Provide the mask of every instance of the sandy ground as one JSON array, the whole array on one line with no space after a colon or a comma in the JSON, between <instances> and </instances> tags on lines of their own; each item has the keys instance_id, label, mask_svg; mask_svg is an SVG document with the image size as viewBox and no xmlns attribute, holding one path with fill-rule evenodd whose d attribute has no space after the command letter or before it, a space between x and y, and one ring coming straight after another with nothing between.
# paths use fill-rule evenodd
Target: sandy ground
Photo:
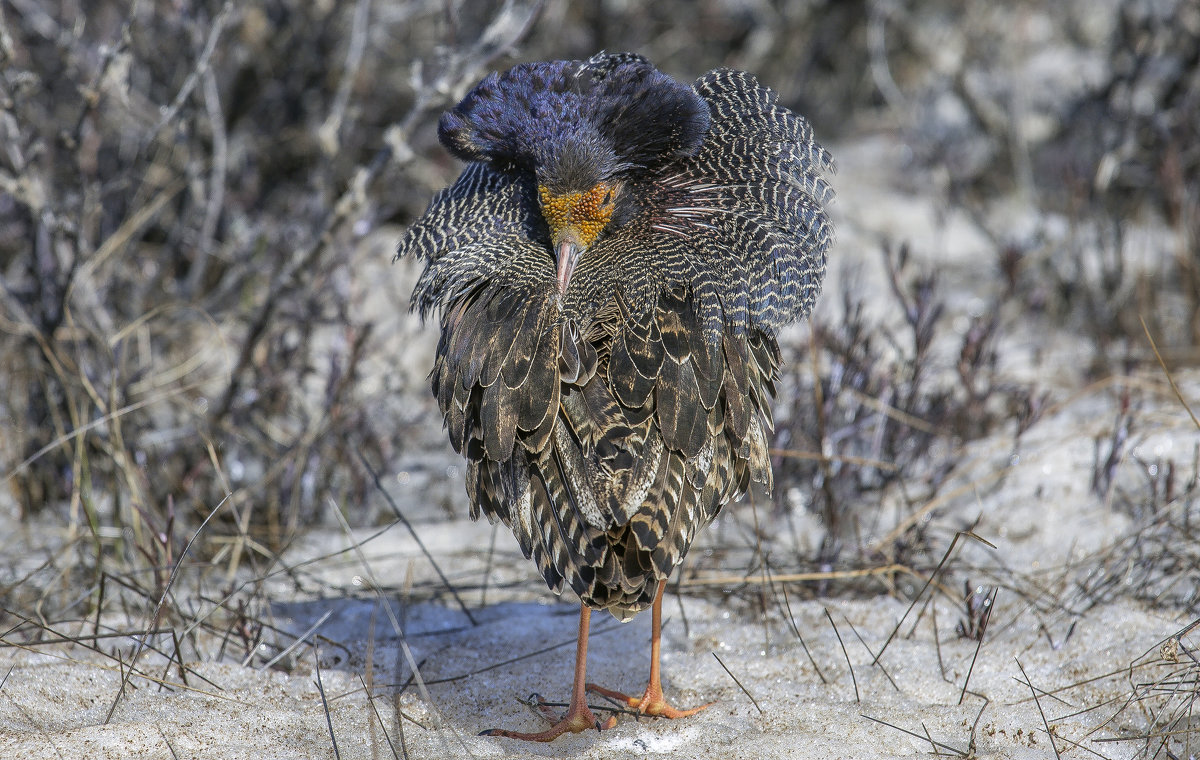
<instances>
[{"instance_id":1,"label":"sandy ground","mask_svg":"<svg viewBox=\"0 0 1200 760\"><path fill-rule=\"evenodd\" d=\"M307 641L282 655L269 648L245 665L215 658L219 641L192 645L186 689L163 658L147 651L140 665L172 683L169 689L135 678L107 721L123 677L116 663L76 647L0 648L0 758L334 758L343 757L451 757L894 758L946 753L992 758L1135 757L1144 744L1108 741L1146 728L1136 710L1106 724L1145 673L1126 670L1191 620L1114 594L1083 599L1078 586L1100 571L1104 551L1139 529L1134 518L1119 514L1089 491L1097 438L1110 432L1120 399L1114 387L1081 388L1076 370L1082 347L1067 334L1021 335L1009 336L1012 378L1034 375L1052 392L1053 406L1017 443L1010 429L971 444L944 503L930 514L940 552L957 530L971 526L996 549L967 540L957 549L980 574L972 582L1000 588L983 646L954 634L963 606L940 594L929 608L899 600L920 592L920 583L904 575L894 597L790 599L790 618L773 600L763 616L735 598L683 588L667 600L663 662L667 695L683 706L715 700L708 711L683 721L639 721L627 716L611 731L567 736L545 747L476 736L491 726L535 731L544 724L521 700L533 691L559 701L568 695L577 607L555 598L535 579L507 532L467 521L458 463L444 447L411 446L398 482L414 509L452 509L451 519L417 522L417 533L471 608L473 623L447 593L429 601L437 575L405 528L311 534L283 558L295 572L273 574L261 590L278 642L308 633ZM852 263L865 288L879 285L878 240L906 239L945 270L963 309L978 297L986 243L967 220L943 214L900 182L902 150L884 139L837 146L840 230L829 289ZM1197 432L1160 377L1147 379L1138 395L1143 424L1130 442L1121 477L1139 478L1138 463L1172 456L1189 463ZM640 692L647 674L649 617L625 625L595 617L588 677L610 687ZM51 558L54 535L46 526L15 523L9 510L0 510L0 553L13 568ZM410 587L419 603L371 598L375 583ZM690 560L704 573L707 547L732 530L724 521L704 537ZM1200 374L1178 376L1184 396L1200 407ZM190 588L175 591L199 610L213 606ZM433 335L403 328L421 338L412 355L427 353ZM903 619L899 632L875 667L871 660ZM1039 367L1020 360L1036 347L1045 358ZM132 610L129 627L145 624L145 611ZM399 266L386 275L401 284L409 274ZM129 638L102 644L132 651ZM429 441L440 441L441 432L431 423ZM391 687L409 684L397 701Z\"/></svg>"}]
</instances>

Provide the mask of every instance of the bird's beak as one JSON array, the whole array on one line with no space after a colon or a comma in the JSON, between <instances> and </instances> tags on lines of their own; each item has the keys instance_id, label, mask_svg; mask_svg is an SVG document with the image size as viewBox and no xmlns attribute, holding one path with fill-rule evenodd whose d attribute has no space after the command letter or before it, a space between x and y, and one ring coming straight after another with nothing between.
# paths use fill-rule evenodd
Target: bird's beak
<instances>
[{"instance_id":1,"label":"bird's beak","mask_svg":"<svg viewBox=\"0 0 1200 760\"><path fill-rule=\"evenodd\" d=\"M573 242L565 240L557 245L557 283L560 297L565 296L570 280L581 250L580 246Z\"/></svg>"}]
</instances>

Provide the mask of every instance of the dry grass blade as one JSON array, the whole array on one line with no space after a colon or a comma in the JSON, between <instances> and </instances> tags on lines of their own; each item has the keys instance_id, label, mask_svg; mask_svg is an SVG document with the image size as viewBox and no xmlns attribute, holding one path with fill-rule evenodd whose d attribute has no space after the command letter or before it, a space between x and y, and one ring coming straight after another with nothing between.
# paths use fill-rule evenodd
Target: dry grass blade
<instances>
[{"instance_id":1,"label":"dry grass blade","mask_svg":"<svg viewBox=\"0 0 1200 760\"><path fill-rule=\"evenodd\" d=\"M730 677L739 687L742 691L752 702L761 716L764 712L754 697L741 682L732 672L715 652L711 652L713 656Z\"/></svg>"},{"instance_id":2,"label":"dry grass blade","mask_svg":"<svg viewBox=\"0 0 1200 760\"><path fill-rule=\"evenodd\" d=\"M359 679L374 717L379 727L382 732L394 758L401 757L396 748L388 732L385 724L381 716L375 703L375 698L365 680L359 674ZM408 754L404 744L403 731L401 727L401 737L403 757L407 760ZM403 724L398 721L398 726Z\"/></svg>"},{"instance_id":3,"label":"dry grass blade","mask_svg":"<svg viewBox=\"0 0 1200 760\"><path fill-rule=\"evenodd\" d=\"M228 702L247 708L253 707L253 703L225 694L221 694L221 687L214 684L215 691L206 690L193 686L167 681L155 675L141 671L134 671L126 666L125 661L115 654L111 656L117 665L106 665L72 658L63 654L33 649L24 645L16 644L17 648L25 649L31 652L36 652L41 656L51 658L82 667L94 668L102 671L118 673L127 682L131 672L138 677L148 682L173 689Z\"/></svg>"},{"instance_id":4,"label":"dry grass blade","mask_svg":"<svg viewBox=\"0 0 1200 760\"><path fill-rule=\"evenodd\" d=\"M567 640L532 651L460 674L426 681L426 685L432 685L456 682L528 659L534 658L552 651L575 645L578 640L573 637ZM589 638L593 638L619 629L619 624L614 623L609 625L591 630Z\"/></svg>"},{"instance_id":5,"label":"dry grass blade","mask_svg":"<svg viewBox=\"0 0 1200 760\"><path fill-rule=\"evenodd\" d=\"M933 740L929 735L923 723L922 727L925 733L919 734L884 720L865 714L861 714L862 717L874 722L888 727L918 739L930 742L935 749L935 753L940 749L944 749L961 758L966 758L970 756L967 751Z\"/></svg>"},{"instance_id":6,"label":"dry grass blade","mask_svg":"<svg viewBox=\"0 0 1200 760\"><path fill-rule=\"evenodd\" d=\"M1058 736L1058 739L1070 745L1102 760L1112 760L1114 759L1099 752L1092 748L1063 736Z\"/></svg>"},{"instance_id":7,"label":"dry grass blade","mask_svg":"<svg viewBox=\"0 0 1200 760\"><path fill-rule=\"evenodd\" d=\"M1034 687L1027 675L1018 658L1016 662L1026 685L1028 685L1031 691L1045 730L1048 736L1056 758L1061 758L1055 740L1055 734L1050 727L1040 703L1038 696L1038 691Z\"/></svg>"},{"instance_id":8,"label":"dry grass blade","mask_svg":"<svg viewBox=\"0 0 1200 760\"><path fill-rule=\"evenodd\" d=\"M901 691L899 687L886 668L879 662L878 658L868 645L851 621L843 615L843 618L867 653L872 656L872 662L874 666L879 668L893 687L897 692Z\"/></svg>"},{"instance_id":9,"label":"dry grass blade","mask_svg":"<svg viewBox=\"0 0 1200 760\"><path fill-rule=\"evenodd\" d=\"M269 670L276 664L287 656L298 647L305 644L313 644L309 640L319 629L333 614L333 610L328 610L303 633L294 640L292 644L282 650L269 660L259 667L260 670ZM253 651L247 657L253 656ZM250 664L247 662L242 664Z\"/></svg>"},{"instance_id":10,"label":"dry grass blade","mask_svg":"<svg viewBox=\"0 0 1200 760\"><path fill-rule=\"evenodd\" d=\"M404 629L394 608L382 594L382 585L378 583L373 570L362 551L360 543L354 542L350 527L337 504L331 501L329 506L341 525L346 537L351 540L351 547L360 565L370 581L372 588L387 612L394 631L398 638L401 650L421 693L431 706L435 703L427 691L426 683L420 673L419 667L404 634Z\"/></svg>"},{"instance_id":11,"label":"dry grass blade","mask_svg":"<svg viewBox=\"0 0 1200 760\"><path fill-rule=\"evenodd\" d=\"M321 671L319 651L314 642L312 647L316 677L315 684L318 689L323 709L323 711L334 754L336 760L340 760L340 752L333 726L327 698L323 685Z\"/></svg>"},{"instance_id":12,"label":"dry grass blade","mask_svg":"<svg viewBox=\"0 0 1200 760\"><path fill-rule=\"evenodd\" d=\"M178 576L181 568L191 549L208 524L228 501L227 497L210 511L201 524L191 536L180 553L179 557L172 567L170 574L165 582L160 596L149 618L148 630L156 628L160 619L171 588ZM124 695L128 681L139 658L146 646L148 637L143 636L137 638L137 644L132 654L128 669L124 670L118 692L108 710L104 723L109 722Z\"/></svg>"},{"instance_id":13,"label":"dry grass blade","mask_svg":"<svg viewBox=\"0 0 1200 760\"><path fill-rule=\"evenodd\" d=\"M974 668L981 650L991 611L995 609L995 602L999 589L994 587L989 595L987 604L988 612L979 627L976 638L977 643L966 675L964 681L958 702L961 705L965 697Z\"/></svg>"},{"instance_id":14,"label":"dry grass blade","mask_svg":"<svg viewBox=\"0 0 1200 760\"><path fill-rule=\"evenodd\" d=\"M904 573L913 575L925 581L925 578L908 566L899 564L890 564L883 566L849 570L834 570L794 573L772 573L769 578L749 572L743 575L730 575L726 574L711 576L702 575L680 579L677 585L687 588L738 585L754 586L791 583L814 582L882 577Z\"/></svg>"},{"instance_id":15,"label":"dry grass blade","mask_svg":"<svg viewBox=\"0 0 1200 760\"><path fill-rule=\"evenodd\" d=\"M934 582L945 567L960 539L965 537L976 540L992 549L997 548L992 543L970 531L959 531L955 535L932 574L926 579L924 584L915 596L904 614L894 627L878 653L873 659L873 664L877 664L897 634L910 613L915 607L917 602Z\"/></svg>"},{"instance_id":16,"label":"dry grass blade","mask_svg":"<svg viewBox=\"0 0 1200 760\"><path fill-rule=\"evenodd\" d=\"M788 621L793 633L798 639L805 654L808 660L812 665L822 684L827 684L828 682L808 647L795 621L786 589L781 586L780 590L788 616Z\"/></svg>"},{"instance_id":17,"label":"dry grass blade","mask_svg":"<svg viewBox=\"0 0 1200 760\"><path fill-rule=\"evenodd\" d=\"M1139 718L1146 728L1143 732L1111 739L1101 738L1096 742L1142 742L1138 757L1152 759L1164 754L1170 757L1192 757L1197 724L1196 709L1200 701L1200 648L1193 639L1200 628L1199 618L1160 641L1158 645L1130 664L1123 674L1129 681L1130 688L1122 704L1108 719L1109 723L1122 719Z\"/></svg>"},{"instance_id":18,"label":"dry grass blade","mask_svg":"<svg viewBox=\"0 0 1200 760\"><path fill-rule=\"evenodd\" d=\"M833 629L846 662L850 673L855 694L855 700L857 704L861 701L853 666L851 662L839 631L827 608L824 611L826 618Z\"/></svg>"},{"instance_id":19,"label":"dry grass blade","mask_svg":"<svg viewBox=\"0 0 1200 760\"><path fill-rule=\"evenodd\" d=\"M90 422L74 428L69 432L61 435L30 454L22 461L8 471L4 473L0 480L9 481L21 474L24 470L47 454L69 442L77 439L89 432L109 424L124 416L138 411L169 398L194 390L210 380L206 379L174 387L157 395L126 405Z\"/></svg>"},{"instance_id":20,"label":"dry grass blade","mask_svg":"<svg viewBox=\"0 0 1200 760\"><path fill-rule=\"evenodd\" d=\"M897 465L891 462L847 455L825 456L818 452L771 448L769 452L771 456L777 456L783 458L792 458L812 461L838 463L869 467L890 471L894 471L898 469Z\"/></svg>"},{"instance_id":21,"label":"dry grass blade","mask_svg":"<svg viewBox=\"0 0 1200 760\"><path fill-rule=\"evenodd\" d=\"M383 488L378 474L366 460L364 456L359 451L359 459L362 465L368 472L378 492L383 495L394 515L405 527L435 571L445 587L451 594L460 608L472 625L478 625L477 621L464 601L459 594L457 589L448 579L439 564L429 551L421 538L391 495ZM340 517L341 512L334 507Z\"/></svg>"},{"instance_id":22,"label":"dry grass blade","mask_svg":"<svg viewBox=\"0 0 1200 760\"><path fill-rule=\"evenodd\" d=\"M1139 314L1139 320L1157 361L1169 383L1172 391L1179 402L1188 414L1194 426L1200 431L1200 422L1183 396L1179 388L1160 353L1157 345L1143 317Z\"/></svg>"},{"instance_id":23,"label":"dry grass blade","mask_svg":"<svg viewBox=\"0 0 1200 760\"><path fill-rule=\"evenodd\" d=\"M157 729L160 736L170 752L173 760L178 760L178 754L166 735L166 734L161 725L157 725Z\"/></svg>"}]
</instances>

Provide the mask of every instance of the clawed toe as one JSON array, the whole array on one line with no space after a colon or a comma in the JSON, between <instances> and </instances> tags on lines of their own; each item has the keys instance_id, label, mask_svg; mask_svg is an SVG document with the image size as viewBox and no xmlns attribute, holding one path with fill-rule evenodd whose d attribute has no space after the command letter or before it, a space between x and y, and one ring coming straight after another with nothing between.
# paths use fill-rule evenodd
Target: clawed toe
<instances>
[{"instance_id":1,"label":"clawed toe","mask_svg":"<svg viewBox=\"0 0 1200 760\"><path fill-rule=\"evenodd\" d=\"M596 693L621 705L633 708L641 715L646 715L671 719L675 719L693 716L716 703L712 702L693 708L684 710L676 709L665 700L661 692L661 687L656 688L656 684L651 683L641 697L633 697L621 692L605 688L589 682L586 686L587 691Z\"/></svg>"},{"instance_id":2,"label":"clawed toe","mask_svg":"<svg viewBox=\"0 0 1200 760\"><path fill-rule=\"evenodd\" d=\"M616 717L612 716L602 723L595 716L586 704L573 704L565 715L560 719L552 706L547 703L541 695L534 693L524 703L536 709L553 724L547 731L529 733L510 731L502 729L489 729L481 732L479 736L503 737L526 741L548 742L565 733L579 733L593 727L598 731L610 729L616 725Z\"/></svg>"}]
</instances>

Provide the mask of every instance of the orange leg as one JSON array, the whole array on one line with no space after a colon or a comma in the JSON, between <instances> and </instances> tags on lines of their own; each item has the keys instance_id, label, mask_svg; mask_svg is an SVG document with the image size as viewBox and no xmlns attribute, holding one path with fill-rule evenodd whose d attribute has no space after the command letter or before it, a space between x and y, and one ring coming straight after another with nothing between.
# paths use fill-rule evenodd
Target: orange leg
<instances>
[{"instance_id":1,"label":"orange leg","mask_svg":"<svg viewBox=\"0 0 1200 760\"><path fill-rule=\"evenodd\" d=\"M485 730L479 735L505 737L527 741L548 742L565 733L578 733L590 728L599 730L612 728L616 723L615 717L610 717L604 724L600 723L587 705L585 689L586 658L590 617L591 609L581 604L573 689L569 708L565 716L546 731L535 733L525 733L496 729Z\"/></svg>"},{"instance_id":2,"label":"orange leg","mask_svg":"<svg viewBox=\"0 0 1200 760\"><path fill-rule=\"evenodd\" d=\"M608 689L589 683L586 688L618 702L637 709L642 714L673 719L691 716L711 706L711 702L692 709L680 710L673 707L663 698L660 673L661 610L666 580L660 582L652 610L652 627L650 679L642 697L631 697L623 693Z\"/></svg>"}]
</instances>

